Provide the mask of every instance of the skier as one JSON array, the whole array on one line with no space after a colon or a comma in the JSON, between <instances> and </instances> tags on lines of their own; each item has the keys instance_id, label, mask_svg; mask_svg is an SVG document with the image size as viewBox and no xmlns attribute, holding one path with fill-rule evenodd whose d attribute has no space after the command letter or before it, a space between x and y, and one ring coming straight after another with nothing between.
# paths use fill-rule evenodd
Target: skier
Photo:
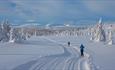
<instances>
[{"instance_id":1,"label":"skier","mask_svg":"<svg viewBox=\"0 0 115 70\"><path fill-rule=\"evenodd\" d=\"M84 47L82 43L80 47L81 56L84 56Z\"/></svg>"},{"instance_id":2,"label":"skier","mask_svg":"<svg viewBox=\"0 0 115 70\"><path fill-rule=\"evenodd\" d=\"M68 42L68 46L70 46L70 42Z\"/></svg>"}]
</instances>

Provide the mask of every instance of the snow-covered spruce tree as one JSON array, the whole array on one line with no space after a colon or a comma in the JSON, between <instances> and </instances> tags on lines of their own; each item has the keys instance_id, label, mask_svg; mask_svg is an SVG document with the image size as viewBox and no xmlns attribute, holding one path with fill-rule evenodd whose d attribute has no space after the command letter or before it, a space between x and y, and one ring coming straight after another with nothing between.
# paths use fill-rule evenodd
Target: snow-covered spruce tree
<instances>
[{"instance_id":1,"label":"snow-covered spruce tree","mask_svg":"<svg viewBox=\"0 0 115 70\"><path fill-rule=\"evenodd\" d=\"M105 31L101 28L99 27L96 32L96 36L95 41L106 41Z\"/></svg>"},{"instance_id":2,"label":"snow-covered spruce tree","mask_svg":"<svg viewBox=\"0 0 115 70\"><path fill-rule=\"evenodd\" d=\"M3 39L2 27L2 24L0 24L0 41L4 40Z\"/></svg>"},{"instance_id":3,"label":"snow-covered spruce tree","mask_svg":"<svg viewBox=\"0 0 115 70\"><path fill-rule=\"evenodd\" d=\"M10 35L9 42L15 42L15 38L14 29L12 27L10 30Z\"/></svg>"},{"instance_id":4,"label":"snow-covered spruce tree","mask_svg":"<svg viewBox=\"0 0 115 70\"><path fill-rule=\"evenodd\" d=\"M90 40L94 40L94 30L95 29L91 28L89 34L91 36Z\"/></svg>"},{"instance_id":5,"label":"snow-covered spruce tree","mask_svg":"<svg viewBox=\"0 0 115 70\"><path fill-rule=\"evenodd\" d=\"M26 41L29 37L30 38L31 35L27 32L26 31L25 35Z\"/></svg>"},{"instance_id":6,"label":"snow-covered spruce tree","mask_svg":"<svg viewBox=\"0 0 115 70\"><path fill-rule=\"evenodd\" d=\"M93 40L98 41L106 41L106 37L105 32L103 28L102 21L102 19L100 19L98 24L96 28L95 39Z\"/></svg>"},{"instance_id":7,"label":"snow-covered spruce tree","mask_svg":"<svg viewBox=\"0 0 115 70\"><path fill-rule=\"evenodd\" d=\"M110 45L114 44L113 37L112 24L109 28L108 39L108 44Z\"/></svg>"},{"instance_id":8,"label":"snow-covered spruce tree","mask_svg":"<svg viewBox=\"0 0 115 70\"><path fill-rule=\"evenodd\" d=\"M20 36L21 40L26 40L27 39L25 29L23 28L22 27L20 32L20 29L18 32Z\"/></svg>"},{"instance_id":9,"label":"snow-covered spruce tree","mask_svg":"<svg viewBox=\"0 0 115 70\"><path fill-rule=\"evenodd\" d=\"M33 29L34 35L35 36L37 36L37 29ZM50 32L50 34L51 34L51 33Z\"/></svg>"},{"instance_id":10,"label":"snow-covered spruce tree","mask_svg":"<svg viewBox=\"0 0 115 70\"><path fill-rule=\"evenodd\" d=\"M25 40L25 35L22 34L22 31L16 28L12 28L10 32L10 37L9 42L22 42L20 41Z\"/></svg>"},{"instance_id":11,"label":"snow-covered spruce tree","mask_svg":"<svg viewBox=\"0 0 115 70\"><path fill-rule=\"evenodd\" d=\"M26 40L26 34L24 34L23 28L22 30L18 28L14 28L9 24L8 20L3 21L0 25L0 42L20 42L18 41Z\"/></svg>"},{"instance_id":12,"label":"snow-covered spruce tree","mask_svg":"<svg viewBox=\"0 0 115 70\"><path fill-rule=\"evenodd\" d=\"M26 40L26 33L25 35L24 30L25 29L21 28L20 35L21 35L21 39Z\"/></svg>"},{"instance_id":13,"label":"snow-covered spruce tree","mask_svg":"<svg viewBox=\"0 0 115 70\"><path fill-rule=\"evenodd\" d=\"M10 25L6 19L5 21L1 23L1 32L2 36L0 40L0 41L4 42L8 42L9 40L10 35L9 37L11 27L10 26Z\"/></svg>"},{"instance_id":14,"label":"snow-covered spruce tree","mask_svg":"<svg viewBox=\"0 0 115 70\"><path fill-rule=\"evenodd\" d=\"M108 37L108 44L111 45L113 44L112 32L113 31L110 31Z\"/></svg>"},{"instance_id":15,"label":"snow-covered spruce tree","mask_svg":"<svg viewBox=\"0 0 115 70\"><path fill-rule=\"evenodd\" d=\"M90 31L90 37L91 35L90 40L95 40L97 35L97 33L96 35L97 31L96 28L97 30L97 26L93 26L95 27L90 28L89 33Z\"/></svg>"}]
</instances>

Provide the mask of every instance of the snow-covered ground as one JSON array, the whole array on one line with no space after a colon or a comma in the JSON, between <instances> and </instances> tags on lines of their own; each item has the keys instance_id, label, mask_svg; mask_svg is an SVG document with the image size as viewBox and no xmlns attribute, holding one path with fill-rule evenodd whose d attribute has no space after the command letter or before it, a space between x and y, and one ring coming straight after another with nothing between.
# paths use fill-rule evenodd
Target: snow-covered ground
<instances>
[{"instance_id":1,"label":"snow-covered ground","mask_svg":"<svg viewBox=\"0 0 115 70\"><path fill-rule=\"evenodd\" d=\"M63 52L63 51L62 47L56 45L49 41L48 41L45 39L38 37L36 38L34 37L30 39L21 43L0 43L0 70L10 70L11 68L27 62L31 60L38 59L39 57L51 55L55 54L59 54Z\"/></svg>"},{"instance_id":2,"label":"snow-covered ground","mask_svg":"<svg viewBox=\"0 0 115 70\"><path fill-rule=\"evenodd\" d=\"M62 37L56 36L48 36L44 37L31 37L29 40L18 43L0 43L0 70L115 70L115 54L114 56L115 50L115 45L108 45L102 42L94 42L89 40L89 37L83 36L76 37L74 36L60 36ZM84 44L85 48L85 57L80 57L79 48L79 47L81 43ZM69 41L71 42L71 46L69 47L67 46L67 42Z\"/></svg>"}]
</instances>

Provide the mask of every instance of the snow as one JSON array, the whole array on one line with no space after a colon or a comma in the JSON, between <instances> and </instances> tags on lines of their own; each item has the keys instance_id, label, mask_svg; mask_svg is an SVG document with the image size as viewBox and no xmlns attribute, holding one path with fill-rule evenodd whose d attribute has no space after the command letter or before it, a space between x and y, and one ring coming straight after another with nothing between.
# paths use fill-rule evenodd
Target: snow
<instances>
[{"instance_id":1,"label":"snow","mask_svg":"<svg viewBox=\"0 0 115 70\"><path fill-rule=\"evenodd\" d=\"M86 37L57 37L59 38L54 37L50 37L50 39L52 39L62 43L67 43L67 41L70 41L72 45L76 46L76 47L80 46L81 42L82 43L86 46L85 51L92 57L89 59L92 59L90 60L94 62L91 64L94 64L93 67L98 69L101 70L114 70L115 69L114 64L115 66L115 61L114 63L115 58L113 54L114 52L115 54L115 46L114 48L115 45L108 45L102 42L95 42L88 40L90 38Z\"/></svg>"},{"instance_id":2,"label":"snow","mask_svg":"<svg viewBox=\"0 0 115 70\"><path fill-rule=\"evenodd\" d=\"M39 69L44 70L115 70L115 55L112 53L115 53L115 49L114 44L112 45L108 45L104 42L95 42L90 40L90 36L40 36L36 37L31 37L30 39L23 41L22 41L18 43L7 43L9 42L4 43L0 43L0 70L41 70ZM84 57L80 57L79 47L82 43L85 47L85 55ZM69 41L71 42L71 46L69 47L67 46L67 42Z\"/></svg>"},{"instance_id":3,"label":"snow","mask_svg":"<svg viewBox=\"0 0 115 70\"><path fill-rule=\"evenodd\" d=\"M36 38L32 37L34 38L28 39L30 40L19 43L0 43L0 70L9 70L14 67L20 65L20 64L28 62L30 60L36 59L40 57L45 56L56 54L59 54L63 52L63 51L62 47L56 45L51 42L49 42L45 39L39 38L40 37ZM58 47L55 47L56 46Z\"/></svg>"}]
</instances>

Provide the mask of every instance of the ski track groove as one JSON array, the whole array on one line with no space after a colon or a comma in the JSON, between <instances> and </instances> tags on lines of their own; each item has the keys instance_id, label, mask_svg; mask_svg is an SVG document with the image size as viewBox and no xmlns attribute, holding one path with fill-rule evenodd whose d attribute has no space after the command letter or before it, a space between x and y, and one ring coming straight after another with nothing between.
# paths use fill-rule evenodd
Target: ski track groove
<instances>
[{"instance_id":1,"label":"ski track groove","mask_svg":"<svg viewBox=\"0 0 115 70\"><path fill-rule=\"evenodd\" d=\"M92 70L91 67L90 63L88 63L89 61L89 57L88 56L82 57L80 57L79 53L78 48L76 48L72 46L67 47L62 44L56 42L56 41L45 39L47 40L54 43L57 43L58 46L61 46L67 50L67 51L66 53L65 50L63 54L55 55L48 56L39 58L37 62L37 63L32 65L29 70L84 70L89 69L87 70ZM66 55L67 52L71 53L69 54L71 55ZM87 64L86 65L86 66L83 65Z\"/></svg>"},{"instance_id":2,"label":"ski track groove","mask_svg":"<svg viewBox=\"0 0 115 70\"><path fill-rule=\"evenodd\" d=\"M56 61L55 65L54 65L47 70L60 70L58 66L61 62L62 64L62 62L64 58L60 58L60 59L57 60L59 61Z\"/></svg>"},{"instance_id":3,"label":"ski track groove","mask_svg":"<svg viewBox=\"0 0 115 70\"><path fill-rule=\"evenodd\" d=\"M61 64L57 64L57 67L53 70L62 70L64 65L64 63L67 58L63 60L59 63Z\"/></svg>"},{"instance_id":4,"label":"ski track groove","mask_svg":"<svg viewBox=\"0 0 115 70\"><path fill-rule=\"evenodd\" d=\"M40 67L38 67L34 70L44 70L45 67L47 67L47 65L51 65L53 61L54 62L56 59L56 58L52 59L50 60L52 61L49 61L42 66Z\"/></svg>"},{"instance_id":5,"label":"ski track groove","mask_svg":"<svg viewBox=\"0 0 115 70\"><path fill-rule=\"evenodd\" d=\"M40 60L41 63L34 67L36 68L32 69L33 70L41 70L39 69L47 63L47 62L52 60L53 59L48 59L50 60L46 59L48 60L44 59L46 61L42 61L42 63Z\"/></svg>"}]
</instances>

